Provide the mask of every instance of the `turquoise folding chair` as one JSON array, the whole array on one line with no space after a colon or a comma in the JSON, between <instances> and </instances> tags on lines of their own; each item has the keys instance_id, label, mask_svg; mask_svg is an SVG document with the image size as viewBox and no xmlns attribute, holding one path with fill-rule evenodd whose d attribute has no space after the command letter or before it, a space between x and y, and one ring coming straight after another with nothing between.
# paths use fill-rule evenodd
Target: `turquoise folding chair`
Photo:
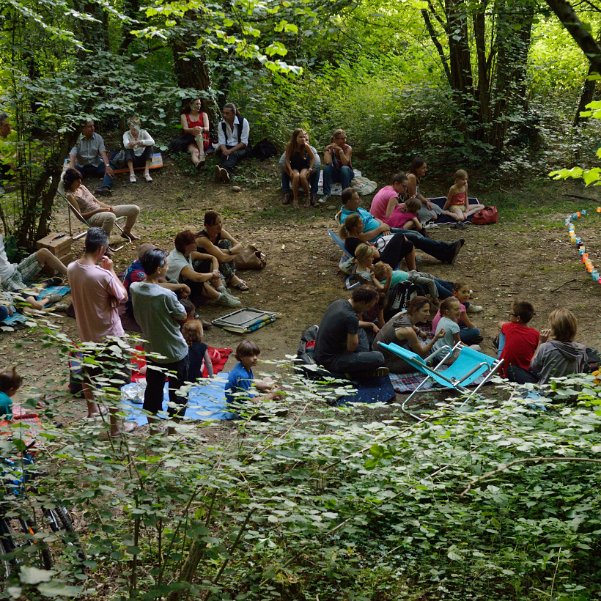
<instances>
[{"instance_id":1,"label":"turquoise folding chair","mask_svg":"<svg viewBox=\"0 0 601 601\"><path fill-rule=\"evenodd\" d=\"M328 229L328 234L331 240L344 252L339 261L339 270L348 275L345 279L345 289L350 290L361 284L354 275L353 273L350 273L349 267L350 263L353 258L348 252L345 247L344 241L341 239L335 231Z\"/></svg>"},{"instance_id":2,"label":"turquoise folding chair","mask_svg":"<svg viewBox=\"0 0 601 601\"><path fill-rule=\"evenodd\" d=\"M452 349L446 346L424 359L417 354L394 343L385 343L380 342L379 346L399 357L417 371L427 376L423 380L401 405L401 409L416 419L422 419L405 409L408 403L430 379L441 387L456 391L467 395L463 405L491 378L501 365L503 361L487 355L464 345L460 341ZM429 360L443 352L445 353L442 359L433 367L427 364ZM458 354L449 367L444 365L445 360L456 352L458 350ZM471 392L467 387L483 376L483 380Z\"/></svg>"}]
</instances>

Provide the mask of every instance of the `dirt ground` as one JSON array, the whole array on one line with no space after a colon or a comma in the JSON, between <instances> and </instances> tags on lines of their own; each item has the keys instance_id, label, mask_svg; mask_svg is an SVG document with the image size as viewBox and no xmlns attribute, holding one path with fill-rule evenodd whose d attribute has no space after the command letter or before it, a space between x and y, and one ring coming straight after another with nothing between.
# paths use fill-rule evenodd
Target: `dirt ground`
<instances>
[{"instance_id":1,"label":"dirt ground","mask_svg":"<svg viewBox=\"0 0 601 601\"><path fill-rule=\"evenodd\" d=\"M225 228L239 240L257 245L267 256L267 267L261 271L248 271L241 274L251 287L250 292L239 294L245 306L278 312L280 316L276 322L249 335L262 348L262 359L281 359L295 353L301 332L319 319L330 301L346 295L337 268L340 251L328 238L327 229L334 226L334 215L340 205L336 197L326 207L297 209L281 206L276 163L257 164L245 175L246 166L242 165L236 182L243 190L234 193L230 185L218 185L213 182L212 162L200 175L190 170L187 165L168 161L160 172L154 171L154 183L129 184L125 175L118 176L111 204L137 203L142 210L136 231L142 238L170 251L175 234L184 228L201 229L204 211L214 208L223 214ZM545 326L546 316L554 307L567 306L574 311L579 321L579 340L601 349L601 330L598 326L601 286L594 284L579 262L574 247L569 244L563 221L568 213L588 204L566 198L565 212L555 214L542 211L540 216L527 222L505 219L502 211L499 224L491 226L474 226L462 231L441 227L430 231L433 238L448 241L465 238L466 243L454 266L443 265L424 255L420 255L418 268L449 280L468 282L474 292L474 301L485 309L473 319L484 335L483 351L492 352L492 339L497 333L497 321L506 319L513 299L527 299L535 305L536 315L531 325L540 328ZM28 382L39 385L46 378L63 374L66 383L68 367L52 348L42 348L37 330L24 329L11 333L0 332L0 366L15 365ZM593 262L601 266L600 214L593 214L577 223L577 232L586 242ZM209 345L235 347L241 337L214 327L206 336ZM52 231L67 231L67 211L64 201L57 201ZM115 255L117 270L123 270L135 256L135 246L129 245ZM75 321L65 316L53 317L69 336L76 337ZM203 306L202 318L209 321L230 311L220 307ZM437 191L429 181L426 192L435 195ZM369 208L371 197L363 197L363 207ZM81 251L81 242L74 245L75 254ZM475 187L469 191L483 196ZM77 222L73 229L82 231Z\"/></svg>"}]
</instances>

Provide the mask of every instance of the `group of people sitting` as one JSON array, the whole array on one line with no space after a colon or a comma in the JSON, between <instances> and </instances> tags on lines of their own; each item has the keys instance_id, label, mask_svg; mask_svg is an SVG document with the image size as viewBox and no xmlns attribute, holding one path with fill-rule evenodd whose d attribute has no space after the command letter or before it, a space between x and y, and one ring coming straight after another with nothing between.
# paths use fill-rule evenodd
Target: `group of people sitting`
<instances>
[{"instance_id":1,"label":"group of people sitting","mask_svg":"<svg viewBox=\"0 0 601 601\"><path fill-rule=\"evenodd\" d=\"M453 348L459 342L480 350L479 344L484 339L469 314L481 312L483 308L470 302L471 290L467 283L443 279L416 270L415 248L419 249L444 263L453 264L465 241L461 239L453 243L437 241L429 237L424 226L444 213L459 225L483 205L469 203L466 171L458 170L443 206L433 203L421 194L419 184L428 169L425 161L418 157L411 163L409 174L397 173L390 184L377 192L368 211L360 207L361 197L350 187L342 191L342 206L336 216L348 258L341 260L340 267L346 273L352 273L356 287L349 298L334 301L327 309L320 322L314 353L316 362L336 375L355 379L367 376L409 372L413 369L399 357L380 347L379 343L395 343L425 358L443 347ZM546 383L549 378L584 372L589 365L585 346L574 342L577 328L576 319L568 309L558 309L549 316L549 329L540 332L526 325L535 313L530 303L520 301L513 304L510 320L499 324L498 356L503 360L501 375L519 383L533 382ZM398 286L406 286L407 282L419 285L423 292L413 297L404 309L391 315L387 310ZM451 354L446 362L454 360ZM400 269L403 261L406 270Z\"/></svg>"}]
</instances>

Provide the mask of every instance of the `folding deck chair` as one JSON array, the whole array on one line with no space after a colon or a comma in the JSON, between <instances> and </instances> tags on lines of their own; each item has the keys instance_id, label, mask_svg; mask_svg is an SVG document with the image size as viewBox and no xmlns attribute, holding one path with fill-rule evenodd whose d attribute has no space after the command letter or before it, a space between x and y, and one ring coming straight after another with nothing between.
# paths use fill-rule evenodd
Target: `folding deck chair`
<instances>
[{"instance_id":1,"label":"folding deck chair","mask_svg":"<svg viewBox=\"0 0 601 601\"><path fill-rule=\"evenodd\" d=\"M414 353L394 343L385 343L379 342L379 346L399 357L417 371L426 376L413 392L402 402L401 409L416 419L422 420L405 408L412 397L418 393L428 380L432 380L442 387L468 395L461 405L462 406L491 378L501 365L503 361L487 355L464 345L460 341L452 349L448 346L443 347L425 359ZM426 363L435 356L445 353L443 357L433 368ZM446 367L443 362L458 350L459 353L450 366ZM485 376L475 389L471 391L466 388L482 376Z\"/></svg>"},{"instance_id":2,"label":"folding deck chair","mask_svg":"<svg viewBox=\"0 0 601 601\"><path fill-rule=\"evenodd\" d=\"M72 240L78 240L84 237L87 233L87 231L91 226L78 209L70 203L67 197L61 177L61 180L57 189L57 195L61 197L66 202L68 209L68 214L69 234ZM86 230L73 235L72 222L71 217L72 213L76 219L86 226ZM129 242L125 242L116 247L110 245L109 248L112 252L116 252L122 249ZM118 221L126 219L125 217L120 217L115 220L115 226L122 234L123 230Z\"/></svg>"}]
</instances>

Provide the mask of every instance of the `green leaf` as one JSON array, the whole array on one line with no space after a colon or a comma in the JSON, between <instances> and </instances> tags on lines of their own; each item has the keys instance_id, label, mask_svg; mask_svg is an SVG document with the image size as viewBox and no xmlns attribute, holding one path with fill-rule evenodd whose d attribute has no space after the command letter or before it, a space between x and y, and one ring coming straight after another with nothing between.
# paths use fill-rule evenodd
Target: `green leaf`
<instances>
[{"instance_id":1,"label":"green leaf","mask_svg":"<svg viewBox=\"0 0 601 601\"><path fill-rule=\"evenodd\" d=\"M51 570L40 569L33 566L21 566L19 576L21 582L25 584L30 584L32 585L50 581L56 572Z\"/></svg>"}]
</instances>

